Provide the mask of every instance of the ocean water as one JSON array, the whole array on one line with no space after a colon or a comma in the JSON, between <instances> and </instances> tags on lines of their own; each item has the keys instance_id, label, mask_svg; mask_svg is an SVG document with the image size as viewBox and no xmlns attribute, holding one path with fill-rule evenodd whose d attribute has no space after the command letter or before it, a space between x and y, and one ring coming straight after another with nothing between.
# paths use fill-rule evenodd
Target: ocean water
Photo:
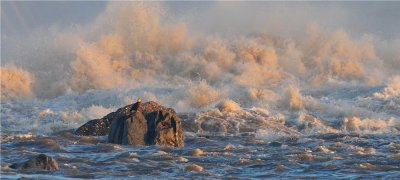
<instances>
[{"instance_id":1,"label":"ocean water","mask_svg":"<svg viewBox=\"0 0 400 180\"><path fill-rule=\"evenodd\" d=\"M2 178L37 178L41 179L52 178L94 178L98 179L127 178L136 178L149 179L190 177L217 178L359 178L381 178L396 179L400 177L400 128L397 121L399 116L399 98L393 97L382 99L379 94L386 88L375 86L371 87L346 87L328 90L314 90L306 93L308 98L322 104L317 108L330 107L322 112L308 110L268 109L258 107L246 108L232 105L233 101L226 101L206 111L195 113L180 112L185 132L185 148L175 148L152 146L137 147L107 143L107 137L80 137L74 135L72 129L79 127L89 118L91 113L106 114L110 111L114 111L125 96L116 91L100 91L81 94L69 94L45 101L23 101L8 103L2 102L2 139L1 154ZM25 160L40 153L44 153L56 159L61 170L52 172L36 170L14 170L7 167L13 163ZM205 168L200 172L186 170L192 163ZM139 94L153 90L134 89L126 94ZM360 112L360 117L356 116L345 118L346 111ZM92 103L81 99L98 99L97 106ZM157 89L158 92L169 92L171 89ZM192 153L196 149L200 149L204 153ZM78 113L67 109L81 109ZM342 108L348 106L352 108Z\"/></svg>"},{"instance_id":2,"label":"ocean water","mask_svg":"<svg viewBox=\"0 0 400 180\"><path fill-rule=\"evenodd\" d=\"M166 179L189 178L218 179L239 178L276 178L291 179L295 178L364 179L400 179L400 68L399 39L381 40L370 34L355 36L343 29L331 29L314 22L309 23L300 36L289 36L285 33L249 30L246 34L242 29L236 33L226 35L222 32L211 34L196 31L196 27L204 24L193 25L190 18L201 15L183 16L164 3L115 2L107 4L91 23L62 29L54 28L33 30L31 35L20 40L11 36L4 39L6 52L2 53L1 79L1 179L59 179L80 178L103 179ZM174 108L181 118L185 137L185 147L177 148L154 146L132 146L107 143L107 136L85 137L73 135L74 130L89 120L101 117L135 101L139 97L145 101L155 101L164 106ZM9 169L10 164L23 161L42 153L57 159L60 170L54 171ZM203 16L221 11L230 13L218 3ZM243 24L253 16L242 16Z\"/></svg>"}]
</instances>

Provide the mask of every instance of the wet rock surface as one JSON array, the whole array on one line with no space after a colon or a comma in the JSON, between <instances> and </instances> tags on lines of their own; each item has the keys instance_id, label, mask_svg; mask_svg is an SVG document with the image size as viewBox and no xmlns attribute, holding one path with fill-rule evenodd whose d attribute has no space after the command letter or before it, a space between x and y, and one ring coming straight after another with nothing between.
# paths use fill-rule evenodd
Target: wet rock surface
<instances>
[{"instance_id":1,"label":"wet rock surface","mask_svg":"<svg viewBox=\"0 0 400 180\"><path fill-rule=\"evenodd\" d=\"M113 117L106 116L101 119L97 119L91 120L86 123L80 127L75 131L76 134L82 136L103 136L108 134L108 132L110 124L110 118L112 118Z\"/></svg>"},{"instance_id":2,"label":"wet rock surface","mask_svg":"<svg viewBox=\"0 0 400 180\"><path fill-rule=\"evenodd\" d=\"M91 120L76 130L76 135L87 136L103 136L108 134L108 142L118 144L141 145L155 145L179 147L184 146L183 135L183 131L181 125L181 120L173 109L164 107L155 102L149 101L151 102L141 103L139 107L137 103L123 107L114 112L111 113L100 119Z\"/></svg>"},{"instance_id":3,"label":"wet rock surface","mask_svg":"<svg viewBox=\"0 0 400 180\"><path fill-rule=\"evenodd\" d=\"M25 162L19 163L15 163L10 166L10 168L15 169L34 169L53 170L59 170L58 164L57 163L55 159L44 154L41 154Z\"/></svg>"}]
</instances>

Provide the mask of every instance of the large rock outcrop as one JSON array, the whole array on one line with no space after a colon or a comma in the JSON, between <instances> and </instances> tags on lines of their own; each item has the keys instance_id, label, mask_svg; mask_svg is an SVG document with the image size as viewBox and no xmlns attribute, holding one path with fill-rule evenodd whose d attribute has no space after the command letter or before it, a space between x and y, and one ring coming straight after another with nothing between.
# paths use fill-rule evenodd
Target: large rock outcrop
<instances>
[{"instance_id":1,"label":"large rock outcrop","mask_svg":"<svg viewBox=\"0 0 400 180\"><path fill-rule=\"evenodd\" d=\"M15 169L34 169L53 170L59 170L58 164L57 163L55 159L44 154L41 154L25 162L12 164L10 167L10 168Z\"/></svg>"},{"instance_id":2,"label":"large rock outcrop","mask_svg":"<svg viewBox=\"0 0 400 180\"><path fill-rule=\"evenodd\" d=\"M184 145L183 136L183 131L181 127L181 120L173 109L164 107L154 102L150 101L150 102L143 103L138 107L132 107L136 104L129 105L119 109L115 112L113 112L100 119L91 120L76 130L76 135L91 136L103 136L108 134L109 143L137 145L155 145L181 147ZM131 109L140 108L136 110Z\"/></svg>"}]
</instances>

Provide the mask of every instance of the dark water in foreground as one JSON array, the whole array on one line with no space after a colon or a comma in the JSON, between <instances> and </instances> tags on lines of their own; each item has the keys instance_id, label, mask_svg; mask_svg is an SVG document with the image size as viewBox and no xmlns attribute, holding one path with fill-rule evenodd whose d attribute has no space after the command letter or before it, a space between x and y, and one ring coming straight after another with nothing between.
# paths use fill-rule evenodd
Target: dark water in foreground
<instances>
[{"instance_id":1,"label":"dark water in foreground","mask_svg":"<svg viewBox=\"0 0 400 180\"><path fill-rule=\"evenodd\" d=\"M105 137L78 137L66 131L52 136L44 136L30 137L30 135L20 136L3 136L1 150L2 179L30 178L37 179L89 178L102 179L126 178L153 179L178 178L187 177L212 179L217 178L325 178L333 179L348 178L374 179L379 178L396 179L400 178L400 137L396 135L323 134L287 139L271 142L267 142L257 139L251 134L244 134L233 136L203 136L192 133L186 133L185 148L170 148L154 146L137 147L116 145L107 143ZM61 171L15 170L6 167L17 161L27 159L40 153L44 153L56 158ZM199 165L205 169L201 172L191 171L187 167L193 164ZM201 149L205 153L192 153L195 148Z\"/></svg>"}]
</instances>

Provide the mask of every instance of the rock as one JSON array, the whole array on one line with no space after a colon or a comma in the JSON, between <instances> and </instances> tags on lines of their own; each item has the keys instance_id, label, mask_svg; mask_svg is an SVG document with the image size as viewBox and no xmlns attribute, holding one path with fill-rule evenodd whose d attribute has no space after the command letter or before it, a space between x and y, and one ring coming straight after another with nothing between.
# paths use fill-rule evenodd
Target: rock
<instances>
[{"instance_id":1,"label":"rock","mask_svg":"<svg viewBox=\"0 0 400 180\"><path fill-rule=\"evenodd\" d=\"M298 155L301 161L313 161L315 158L315 156L311 154L307 153L302 153L304 154L300 154Z\"/></svg>"},{"instance_id":2,"label":"rock","mask_svg":"<svg viewBox=\"0 0 400 180\"><path fill-rule=\"evenodd\" d=\"M59 170L58 164L57 163L55 159L48 156L44 154L41 154L25 162L21 163L16 163L11 165L10 168L15 169L35 169L54 170Z\"/></svg>"},{"instance_id":3,"label":"rock","mask_svg":"<svg viewBox=\"0 0 400 180\"><path fill-rule=\"evenodd\" d=\"M167 146L180 147L184 145L183 138L183 133L180 124L180 120L175 113L172 113L166 110L159 111L155 111L146 115L138 111L129 116L125 119L123 118L113 121L110 128L108 139L110 143L122 144L135 145L153 145L155 144L163 146Z\"/></svg>"},{"instance_id":4,"label":"rock","mask_svg":"<svg viewBox=\"0 0 400 180\"><path fill-rule=\"evenodd\" d=\"M225 151L229 151L235 149L235 146L231 144L229 144L225 146L224 149Z\"/></svg>"},{"instance_id":5,"label":"rock","mask_svg":"<svg viewBox=\"0 0 400 180\"><path fill-rule=\"evenodd\" d=\"M204 169L203 167L196 164L191 164L193 165L186 166L185 169L187 171L201 172L205 170Z\"/></svg>"},{"instance_id":6,"label":"rock","mask_svg":"<svg viewBox=\"0 0 400 180\"><path fill-rule=\"evenodd\" d=\"M400 153L396 153L398 154L395 154L387 156L389 158L400 158Z\"/></svg>"},{"instance_id":7,"label":"rock","mask_svg":"<svg viewBox=\"0 0 400 180\"><path fill-rule=\"evenodd\" d=\"M82 136L103 136L108 134L109 127L110 125L110 121L107 116L101 119L97 119L91 120L80 127L76 130L75 134Z\"/></svg>"},{"instance_id":8,"label":"rock","mask_svg":"<svg viewBox=\"0 0 400 180\"><path fill-rule=\"evenodd\" d=\"M370 169L374 168L376 166L370 163L360 163L359 165L361 168Z\"/></svg>"},{"instance_id":9,"label":"rock","mask_svg":"<svg viewBox=\"0 0 400 180\"><path fill-rule=\"evenodd\" d=\"M197 148L196 149L190 150L188 153L189 156L200 156L204 155L204 153L201 149Z\"/></svg>"},{"instance_id":10,"label":"rock","mask_svg":"<svg viewBox=\"0 0 400 180\"><path fill-rule=\"evenodd\" d=\"M138 157L137 153L134 153L132 152L127 155L131 158L137 158Z\"/></svg>"},{"instance_id":11,"label":"rock","mask_svg":"<svg viewBox=\"0 0 400 180\"><path fill-rule=\"evenodd\" d=\"M127 144L142 145L146 145L146 136L148 129L147 125L147 121L144 117L142 113L138 112L133 115L129 117L129 116L125 119L119 119L112 122L108 137L108 142L118 144Z\"/></svg>"},{"instance_id":12,"label":"rock","mask_svg":"<svg viewBox=\"0 0 400 180\"><path fill-rule=\"evenodd\" d=\"M103 136L108 135L108 132L112 122L115 120L122 119L126 119L132 113L131 110L135 108L133 106L136 104L133 104L120 108L115 112L110 113L102 118L101 119L97 119L91 120L80 127L75 131L75 134L82 136ZM170 111L175 113L173 109L169 108L166 108L157 104L156 102L150 101L151 102L143 103L141 106L142 112L143 114L147 114L155 111L166 110Z\"/></svg>"},{"instance_id":13,"label":"rock","mask_svg":"<svg viewBox=\"0 0 400 180\"><path fill-rule=\"evenodd\" d=\"M181 156L180 156L175 160L178 162L188 162L189 160L188 159Z\"/></svg>"},{"instance_id":14,"label":"rock","mask_svg":"<svg viewBox=\"0 0 400 180\"><path fill-rule=\"evenodd\" d=\"M164 107L154 102L151 101L144 103L139 102L119 109L115 112L113 112L100 119L92 120L77 129L75 133L78 135L89 136L103 136L108 134L108 140L110 143L130 145L153 145L181 147L184 145L183 136L183 132L181 126L181 120L173 109Z\"/></svg>"},{"instance_id":15,"label":"rock","mask_svg":"<svg viewBox=\"0 0 400 180\"><path fill-rule=\"evenodd\" d=\"M272 142L268 145L270 145L274 147L278 147L282 146L282 143L275 141Z\"/></svg>"},{"instance_id":16,"label":"rock","mask_svg":"<svg viewBox=\"0 0 400 180\"><path fill-rule=\"evenodd\" d=\"M326 146L317 146L315 150L315 151L320 152L328 153L331 152Z\"/></svg>"},{"instance_id":17,"label":"rock","mask_svg":"<svg viewBox=\"0 0 400 180\"><path fill-rule=\"evenodd\" d=\"M279 165L275 167L274 170L275 171L282 171L286 169L286 166L282 165Z\"/></svg>"}]
</instances>

